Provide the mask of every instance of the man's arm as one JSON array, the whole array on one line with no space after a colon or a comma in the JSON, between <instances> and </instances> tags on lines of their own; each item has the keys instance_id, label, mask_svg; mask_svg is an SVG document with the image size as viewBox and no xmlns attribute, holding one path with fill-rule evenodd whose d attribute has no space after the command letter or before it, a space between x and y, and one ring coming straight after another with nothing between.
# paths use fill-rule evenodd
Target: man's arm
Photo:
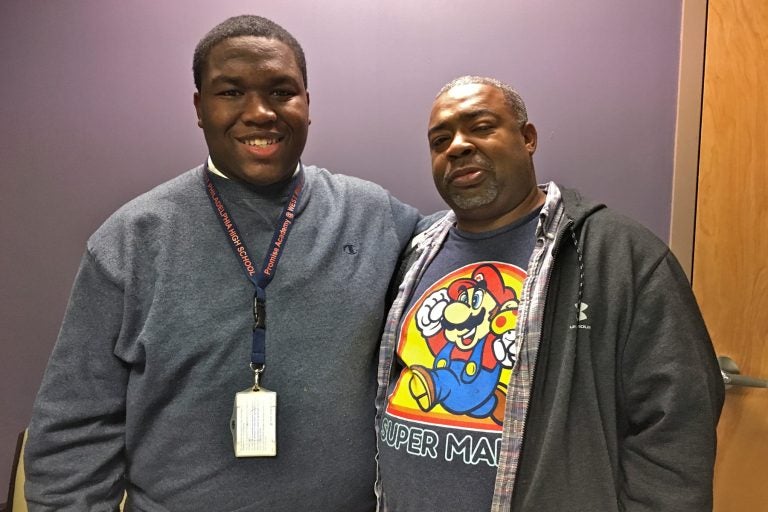
<instances>
[{"instance_id":1,"label":"man's arm","mask_svg":"<svg viewBox=\"0 0 768 512\"><path fill-rule=\"evenodd\" d=\"M629 335L621 355L619 372L620 406L625 422L620 427L620 459L623 481L619 499L626 512L652 511L699 512L711 510L713 469L716 445L716 428L724 398L724 389L712 345L689 285L673 256L669 253L654 270L640 289Z\"/></svg>"},{"instance_id":2,"label":"man's arm","mask_svg":"<svg viewBox=\"0 0 768 512\"><path fill-rule=\"evenodd\" d=\"M25 454L26 482L25 491L30 511L54 511L115 510L123 494L125 403L128 367L114 355L114 346L120 332L123 313L123 292L101 269L89 252L82 259L60 334L49 362L34 407Z\"/></svg>"}]
</instances>

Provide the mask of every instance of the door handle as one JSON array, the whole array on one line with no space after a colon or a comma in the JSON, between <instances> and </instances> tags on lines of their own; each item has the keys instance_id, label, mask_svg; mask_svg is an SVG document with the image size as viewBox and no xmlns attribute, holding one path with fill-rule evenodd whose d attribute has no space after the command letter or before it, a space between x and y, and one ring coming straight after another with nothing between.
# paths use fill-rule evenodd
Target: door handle
<instances>
[{"instance_id":1,"label":"door handle","mask_svg":"<svg viewBox=\"0 0 768 512\"><path fill-rule=\"evenodd\" d=\"M726 387L735 386L755 387L762 388L768 388L768 379L763 379L744 376L740 375L740 370L736 362L728 356L719 356L718 361L723 381Z\"/></svg>"}]
</instances>

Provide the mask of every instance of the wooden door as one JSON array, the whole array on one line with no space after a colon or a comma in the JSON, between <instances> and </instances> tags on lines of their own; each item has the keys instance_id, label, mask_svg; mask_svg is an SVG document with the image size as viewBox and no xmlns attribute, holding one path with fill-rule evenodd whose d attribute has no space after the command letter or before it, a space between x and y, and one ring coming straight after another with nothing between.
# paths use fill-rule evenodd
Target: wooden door
<instances>
[{"instance_id":1,"label":"wooden door","mask_svg":"<svg viewBox=\"0 0 768 512\"><path fill-rule=\"evenodd\" d=\"M693 268L693 286L718 354L731 356L739 365L743 375L768 378L768 0L709 0L708 11L698 190ZM768 389L734 387L726 392L726 400L718 431L718 455L715 474L715 512L749 512L768 511Z\"/></svg>"}]
</instances>

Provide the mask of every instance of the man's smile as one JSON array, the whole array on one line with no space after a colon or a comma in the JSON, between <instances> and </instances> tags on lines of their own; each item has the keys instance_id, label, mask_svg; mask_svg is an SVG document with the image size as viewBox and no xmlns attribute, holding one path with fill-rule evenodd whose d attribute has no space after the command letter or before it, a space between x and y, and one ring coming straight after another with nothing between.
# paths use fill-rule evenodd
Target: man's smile
<instances>
[{"instance_id":1,"label":"man's smile","mask_svg":"<svg viewBox=\"0 0 768 512\"><path fill-rule=\"evenodd\" d=\"M249 153L261 157L266 157L271 156L276 153L280 146L280 142L284 141L284 136L270 134L270 135L251 136L241 137L236 137L236 139L240 144L244 145Z\"/></svg>"},{"instance_id":2,"label":"man's smile","mask_svg":"<svg viewBox=\"0 0 768 512\"><path fill-rule=\"evenodd\" d=\"M263 139L256 138L252 139L241 140L240 142L249 146L264 147L274 144L280 141L282 139Z\"/></svg>"}]
</instances>

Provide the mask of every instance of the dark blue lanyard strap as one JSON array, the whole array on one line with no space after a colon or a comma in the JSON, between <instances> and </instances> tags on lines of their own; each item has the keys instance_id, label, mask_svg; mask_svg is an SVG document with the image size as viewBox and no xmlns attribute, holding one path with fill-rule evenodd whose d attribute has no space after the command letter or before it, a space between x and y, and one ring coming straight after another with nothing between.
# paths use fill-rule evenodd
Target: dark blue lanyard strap
<instances>
[{"instance_id":1,"label":"dark blue lanyard strap","mask_svg":"<svg viewBox=\"0 0 768 512\"><path fill-rule=\"evenodd\" d=\"M266 288L272 281L290 231L295 221L295 211L300 199L304 184L304 171L302 165L292 180L289 199L281 213L270 244L259 271L255 268L249 251L232 217L225 206L214 183L211 179L206 165L203 173L205 185L212 206L227 236L228 241L244 272L255 288L253 307L253 327L251 361L251 368L256 372L261 372L265 366L266 338Z\"/></svg>"}]
</instances>

